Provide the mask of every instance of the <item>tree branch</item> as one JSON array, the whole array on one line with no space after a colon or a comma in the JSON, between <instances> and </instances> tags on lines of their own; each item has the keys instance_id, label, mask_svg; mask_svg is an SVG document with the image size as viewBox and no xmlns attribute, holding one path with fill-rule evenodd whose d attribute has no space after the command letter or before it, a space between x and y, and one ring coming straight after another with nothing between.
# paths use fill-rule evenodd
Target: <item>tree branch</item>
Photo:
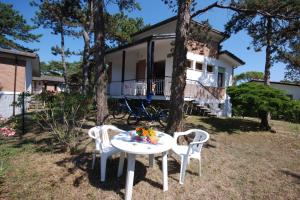
<instances>
[{"instance_id":1,"label":"tree branch","mask_svg":"<svg viewBox=\"0 0 300 200\"><path fill-rule=\"evenodd\" d=\"M266 17L272 18L276 18L284 20L300 19L300 15L292 16L288 16L280 14L273 14L263 10L256 10L244 8L239 8L235 6L231 5L227 5L219 4L217 1L202 9L198 10L191 15L191 18L193 18L200 14L201 14L213 8L215 8L228 9L239 13L242 12L249 14L259 14Z\"/></svg>"}]
</instances>

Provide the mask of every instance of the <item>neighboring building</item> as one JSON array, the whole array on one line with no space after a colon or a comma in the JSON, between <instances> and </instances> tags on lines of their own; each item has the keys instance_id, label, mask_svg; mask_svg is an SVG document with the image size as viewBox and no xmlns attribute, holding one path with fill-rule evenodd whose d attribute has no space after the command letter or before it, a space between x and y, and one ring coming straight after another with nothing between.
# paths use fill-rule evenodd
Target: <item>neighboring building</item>
<instances>
[{"instance_id":1,"label":"neighboring building","mask_svg":"<svg viewBox=\"0 0 300 200\"><path fill-rule=\"evenodd\" d=\"M275 82L271 81L270 84L271 87L277 89L285 91L287 95L291 97L291 98L296 100L300 100L300 84L290 83L279 82ZM249 82L254 82L264 84L264 81L262 80L253 80Z\"/></svg>"},{"instance_id":2,"label":"neighboring building","mask_svg":"<svg viewBox=\"0 0 300 200\"><path fill-rule=\"evenodd\" d=\"M32 93L35 94L39 94L44 91L49 91L57 93L58 92L64 91L65 86L65 82L63 77L41 75L40 77L33 77L32 80Z\"/></svg>"},{"instance_id":3,"label":"neighboring building","mask_svg":"<svg viewBox=\"0 0 300 200\"><path fill-rule=\"evenodd\" d=\"M7 118L15 114L19 114L21 111L20 107L12 106L13 102L17 100L19 94L23 92L30 92L31 94L32 88L31 84L32 82L32 76L40 76L39 59L38 54L14 50L11 50L0 48L0 116Z\"/></svg>"},{"instance_id":4,"label":"neighboring building","mask_svg":"<svg viewBox=\"0 0 300 200\"><path fill-rule=\"evenodd\" d=\"M170 100L170 91L173 62L171 50L175 47L171 44L175 41L176 17L173 17L151 26L133 35L133 41L126 45L106 51L106 62L109 66L109 93L111 98L120 98L124 95L134 98L146 98L146 94L154 93L153 100ZM232 85L233 70L237 67L246 63L228 51L220 51L220 43L227 37L221 32L213 29L209 31L210 42L204 44L200 42L191 40L189 44L187 56L188 61L187 78L187 83L185 91L185 100L188 101L194 100L203 106L207 106L212 112L218 116L231 116L231 106L228 95L226 93L226 88ZM194 25L201 26L197 21L191 21Z\"/></svg>"}]
</instances>

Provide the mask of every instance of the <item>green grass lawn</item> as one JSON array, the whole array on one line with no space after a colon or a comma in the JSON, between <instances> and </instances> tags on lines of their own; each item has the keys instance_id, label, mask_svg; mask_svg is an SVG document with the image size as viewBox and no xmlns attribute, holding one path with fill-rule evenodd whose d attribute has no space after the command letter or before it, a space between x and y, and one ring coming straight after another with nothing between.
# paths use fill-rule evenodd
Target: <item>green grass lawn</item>
<instances>
[{"instance_id":1,"label":"green grass lawn","mask_svg":"<svg viewBox=\"0 0 300 200\"><path fill-rule=\"evenodd\" d=\"M206 118L193 116L186 119L186 129L193 128L201 128L210 133L211 138L203 150L203 172L201 177L197 176L197 162L192 160L186 174L185 184L181 186L178 181L180 167L179 160L172 157L168 157L169 173L169 189L166 193L162 191L162 181L161 158L158 154L156 158L156 164L154 168L149 168L147 157L137 156L135 179L133 191L133 199L248 199L300 199L300 125L279 121L271 121L278 133L260 132L258 120L249 118L232 118L228 119L218 118ZM30 130L27 134L20 137L0 139L0 167L3 162L0 172L0 199L124 199L126 173L118 180L116 176L118 160L117 156L108 162L107 183L100 184L99 162L96 163L96 170L91 170L91 152L95 144L84 133L81 143L81 152L75 155L60 151L59 147L53 143L49 134L42 132L31 123ZM124 120L111 120L112 124L124 129L131 129L135 127L127 127ZM90 122L86 127L85 131L94 124Z\"/></svg>"}]
</instances>

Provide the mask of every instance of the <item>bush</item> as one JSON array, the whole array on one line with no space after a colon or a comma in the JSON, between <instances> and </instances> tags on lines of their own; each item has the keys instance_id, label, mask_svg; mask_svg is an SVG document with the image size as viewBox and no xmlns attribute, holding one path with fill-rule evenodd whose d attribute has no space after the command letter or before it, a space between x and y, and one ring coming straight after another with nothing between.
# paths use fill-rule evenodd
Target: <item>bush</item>
<instances>
[{"instance_id":1,"label":"bush","mask_svg":"<svg viewBox=\"0 0 300 200\"><path fill-rule=\"evenodd\" d=\"M244 116L257 117L261 118L265 113L270 112L273 119L279 119L281 118L288 121L299 122L300 116L300 105L299 101L291 100L282 90L278 90L261 84L253 83L245 83L238 86L235 86L228 88L228 93L231 98L231 100L233 107L233 111L234 115L240 116Z\"/></svg>"},{"instance_id":2,"label":"bush","mask_svg":"<svg viewBox=\"0 0 300 200\"><path fill-rule=\"evenodd\" d=\"M290 105L286 108L284 112L283 119L289 121L297 123L300 123L300 100L291 100L290 103Z\"/></svg>"},{"instance_id":3,"label":"bush","mask_svg":"<svg viewBox=\"0 0 300 200\"><path fill-rule=\"evenodd\" d=\"M79 144L79 137L82 130L82 126L91 107L91 100L83 95L79 93L64 93L54 94L50 92L46 92L37 96L36 98L44 102L45 106L44 110L37 112L35 118L42 128L50 132L58 142L68 149L72 154L76 151Z\"/></svg>"}]
</instances>

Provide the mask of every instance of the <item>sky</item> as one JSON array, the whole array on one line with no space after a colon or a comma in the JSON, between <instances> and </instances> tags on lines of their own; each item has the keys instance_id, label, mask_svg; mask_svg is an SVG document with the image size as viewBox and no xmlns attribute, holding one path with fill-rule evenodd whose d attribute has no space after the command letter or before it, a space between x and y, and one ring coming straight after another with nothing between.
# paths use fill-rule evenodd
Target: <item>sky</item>
<instances>
[{"instance_id":1,"label":"sky","mask_svg":"<svg viewBox=\"0 0 300 200\"><path fill-rule=\"evenodd\" d=\"M248 50L246 48L250 45L251 39L245 32L240 32L237 34L233 35L228 39L222 43L223 50L228 50L246 62L246 64L237 68L234 73L237 74L247 71L264 71L265 55L264 51L260 52L256 52L252 49ZM142 17L145 24L154 24L175 15L162 0L137 0L141 6L141 11L136 10L127 14L131 17ZM60 41L58 36L51 34L51 30L42 28L37 28L33 33L43 34L39 42L27 44L28 47L34 49L39 49L37 52L39 55L41 61L47 62L53 60L60 60L60 57L52 55L51 50L51 46L59 45ZM215 8L202 15L194 19L200 21L208 19L212 27L217 30L224 31L224 26L229 19L232 13L228 11ZM31 20L34 16L36 9L29 5L30 0L0 0L1 2L13 4L14 9L18 10L24 17L29 24L34 24ZM271 81L279 81L283 79L285 66L283 63L275 63L271 70ZM66 38L65 44L68 49L75 51L83 50L83 44L82 39ZM197 8L201 8L213 2L213 0L198 0ZM66 59L70 62L79 60L80 56L72 56ZM117 12L116 6L108 6L107 8L109 12Z\"/></svg>"}]
</instances>

